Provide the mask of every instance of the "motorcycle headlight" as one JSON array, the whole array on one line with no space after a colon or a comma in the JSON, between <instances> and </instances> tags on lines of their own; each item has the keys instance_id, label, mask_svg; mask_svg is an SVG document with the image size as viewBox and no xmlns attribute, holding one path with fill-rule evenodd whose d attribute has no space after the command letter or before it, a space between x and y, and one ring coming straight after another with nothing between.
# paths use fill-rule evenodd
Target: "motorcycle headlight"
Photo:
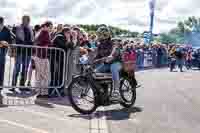
<instances>
[{"instance_id":1,"label":"motorcycle headlight","mask_svg":"<svg viewBox=\"0 0 200 133\"><path fill-rule=\"evenodd\" d=\"M82 63L83 65L88 64L89 60L87 56L82 56L82 58L81 56L79 60L81 65Z\"/></svg>"}]
</instances>

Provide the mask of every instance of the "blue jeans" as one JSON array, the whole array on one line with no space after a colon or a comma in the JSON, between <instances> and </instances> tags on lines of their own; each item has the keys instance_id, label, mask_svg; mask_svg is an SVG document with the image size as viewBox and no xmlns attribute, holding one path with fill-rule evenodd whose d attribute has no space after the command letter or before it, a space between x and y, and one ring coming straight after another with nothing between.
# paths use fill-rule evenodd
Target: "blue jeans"
<instances>
[{"instance_id":1,"label":"blue jeans","mask_svg":"<svg viewBox=\"0 0 200 133\"><path fill-rule=\"evenodd\" d=\"M162 63L162 55L158 55L157 58L157 67L161 67Z\"/></svg>"},{"instance_id":2,"label":"blue jeans","mask_svg":"<svg viewBox=\"0 0 200 133\"><path fill-rule=\"evenodd\" d=\"M152 56L152 64L154 67L157 66L157 56L158 55L154 54Z\"/></svg>"},{"instance_id":3,"label":"blue jeans","mask_svg":"<svg viewBox=\"0 0 200 133\"><path fill-rule=\"evenodd\" d=\"M184 59L177 59L176 62L180 70L182 71L182 70L184 63Z\"/></svg>"},{"instance_id":4,"label":"blue jeans","mask_svg":"<svg viewBox=\"0 0 200 133\"><path fill-rule=\"evenodd\" d=\"M6 61L6 56L7 50L3 48L0 48L0 86L3 86L4 78L5 65Z\"/></svg>"},{"instance_id":5,"label":"blue jeans","mask_svg":"<svg viewBox=\"0 0 200 133\"><path fill-rule=\"evenodd\" d=\"M137 65L139 69L143 69L144 67L144 55L139 53L137 57L137 62L136 60L137 64Z\"/></svg>"},{"instance_id":6,"label":"blue jeans","mask_svg":"<svg viewBox=\"0 0 200 133\"><path fill-rule=\"evenodd\" d=\"M121 63L117 62L116 63L110 64L101 64L97 66L96 71L102 73L107 73L111 72L112 73L112 77L113 81L119 81L120 79L120 72L122 68L122 67Z\"/></svg>"},{"instance_id":7,"label":"blue jeans","mask_svg":"<svg viewBox=\"0 0 200 133\"><path fill-rule=\"evenodd\" d=\"M21 56L17 56L16 58L14 70L13 74L12 83L13 86L16 86L18 77L19 75L20 69L22 64L21 78L20 81L20 86L24 86L27 78L27 74L28 68L31 58L30 56L23 57Z\"/></svg>"}]
</instances>

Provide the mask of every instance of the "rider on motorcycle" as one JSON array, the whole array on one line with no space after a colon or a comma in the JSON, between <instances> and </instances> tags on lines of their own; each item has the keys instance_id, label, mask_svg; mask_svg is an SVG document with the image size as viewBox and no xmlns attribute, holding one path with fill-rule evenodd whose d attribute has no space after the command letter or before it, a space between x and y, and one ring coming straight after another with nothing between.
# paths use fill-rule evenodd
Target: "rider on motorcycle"
<instances>
[{"instance_id":1,"label":"rider on motorcycle","mask_svg":"<svg viewBox=\"0 0 200 133\"><path fill-rule=\"evenodd\" d=\"M120 52L120 46L118 45L114 45L116 44L112 42L111 32L109 28L106 26L101 26L97 31L98 41L97 50L97 54L96 59L99 59L106 58L105 63L97 65L96 71L102 73L110 72L111 70L112 75L113 85L114 89L113 87L114 93L113 91L112 98L114 99L116 98L117 100L120 96L119 90L120 84L120 72L122 68Z\"/></svg>"}]
</instances>

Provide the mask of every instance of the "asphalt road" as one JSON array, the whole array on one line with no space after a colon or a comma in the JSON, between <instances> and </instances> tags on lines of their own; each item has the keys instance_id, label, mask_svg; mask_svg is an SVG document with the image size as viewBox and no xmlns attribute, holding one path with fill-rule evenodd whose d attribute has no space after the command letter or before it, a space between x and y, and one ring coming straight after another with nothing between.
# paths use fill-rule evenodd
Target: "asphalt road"
<instances>
[{"instance_id":1,"label":"asphalt road","mask_svg":"<svg viewBox=\"0 0 200 133\"><path fill-rule=\"evenodd\" d=\"M199 98L200 90L200 71L189 71L182 73L178 72L174 72L170 73L166 68L161 70L150 70L143 72L137 73L138 80L143 86L137 90L137 99L135 107L131 109L127 110L123 109L118 105L106 108L107 120L109 133L172 133L195 133L199 132L200 128L200 96Z\"/></svg>"},{"instance_id":2,"label":"asphalt road","mask_svg":"<svg viewBox=\"0 0 200 133\"><path fill-rule=\"evenodd\" d=\"M135 106L128 110L124 109L118 105L114 105L109 107L105 107L102 112L91 116L84 116L80 115L72 109L67 100L67 98L61 99L51 99L51 101L40 101L35 105L0 107L0 133L11 133L15 132L20 133L64 133L68 132L79 133L198 133L200 129L200 96L199 98L200 90L199 83L200 75L200 71L188 71L183 73L175 72L170 73L167 69L161 69L159 70L148 70L137 72L137 78L142 87L137 89L137 98Z\"/></svg>"},{"instance_id":3,"label":"asphalt road","mask_svg":"<svg viewBox=\"0 0 200 133\"><path fill-rule=\"evenodd\" d=\"M70 106L62 100L64 99L60 99L61 103L57 102L57 105L50 104L39 102L35 105L23 106L19 106L1 107L0 110L0 133L67 133L65 132L82 133L80 132L89 133L90 131L91 121L91 117L89 116L82 116L76 113ZM63 106L58 104L66 104Z\"/></svg>"}]
</instances>

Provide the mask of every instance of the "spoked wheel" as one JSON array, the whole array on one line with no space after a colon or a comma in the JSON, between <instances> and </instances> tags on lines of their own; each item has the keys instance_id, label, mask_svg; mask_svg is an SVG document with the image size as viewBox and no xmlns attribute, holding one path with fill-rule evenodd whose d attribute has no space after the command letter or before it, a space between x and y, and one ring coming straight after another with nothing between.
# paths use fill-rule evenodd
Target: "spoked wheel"
<instances>
[{"instance_id":1,"label":"spoked wheel","mask_svg":"<svg viewBox=\"0 0 200 133\"><path fill-rule=\"evenodd\" d=\"M122 82L121 80L120 89L120 93L122 100L120 103L120 105L126 108L130 108L131 107L135 104L136 98L136 85L127 78L123 78Z\"/></svg>"},{"instance_id":2,"label":"spoked wheel","mask_svg":"<svg viewBox=\"0 0 200 133\"><path fill-rule=\"evenodd\" d=\"M69 87L69 99L71 103L73 108L78 112L82 114L89 114L93 113L96 109L98 105L97 104L97 93L90 83L84 78L79 77L74 79L73 80Z\"/></svg>"}]
</instances>

